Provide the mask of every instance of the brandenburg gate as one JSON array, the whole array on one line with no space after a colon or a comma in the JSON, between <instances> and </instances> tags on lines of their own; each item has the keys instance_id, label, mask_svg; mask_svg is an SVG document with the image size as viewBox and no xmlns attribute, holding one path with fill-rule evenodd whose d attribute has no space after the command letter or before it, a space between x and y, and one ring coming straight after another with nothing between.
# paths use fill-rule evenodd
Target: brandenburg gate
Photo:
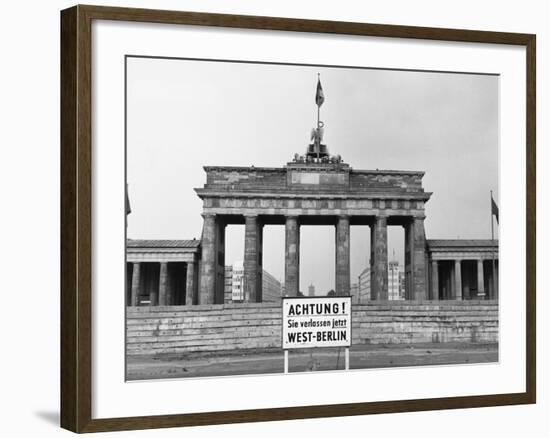
<instances>
[{"instance_id":1,"label":"brandenburg gate","mask_svg":"<svg viewBox=\"0 0 550 438\"><path fill-rule=\"evenodd\" d=\"M350 295L350 225L369 225L371 232L371 286L373 296L380 300L388 300L388 254L387 227L395 224L405 228L405 293L408 300L427 300L428 282L426 243L424 224L426 203L432 194L423 190L422 183L423 171L357 170L342 161L341 156L330 156L325 145L321 143L321 136L315 134L304 156L295 155L294 159L282 168L206 166L206 185L195 190L203 202L203 228L201 242L201 263L199 277L198 304L223 303L225 248L225 227L229 224L245 224L244 279L251 301L261 302L262 248L263 225L276 224L285 225L285 295L296 296L299 290L300 230L301 225L335 225L335 294Z\"/></svg>"}]
</instances>

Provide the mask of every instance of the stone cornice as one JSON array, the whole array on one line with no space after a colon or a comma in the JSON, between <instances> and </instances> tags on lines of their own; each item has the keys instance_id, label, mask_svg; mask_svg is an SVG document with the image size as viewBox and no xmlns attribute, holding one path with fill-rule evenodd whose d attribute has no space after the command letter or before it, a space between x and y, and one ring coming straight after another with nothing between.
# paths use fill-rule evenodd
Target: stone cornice
<instances>
[{"instance_id":1,"label":"stone cornice","mask_svg":"<svg viewBox=\"0 0 550 438\"><path fill-rule=\"evenodd\" d=\"M437 252L432 252L430 255L430 260L433 261L460 260L460 261L467 260L490 260L494 257L495 260L498 260L498 251L489 251L485 249L473 249L469 251L459 251Z\"/></svg>"},{"instance_id":2,"label":"stone cornice","mask_svg":"<svg viewBox=\"0 0 550 438\"><path fill-rule=\"evenodd\" d=\"M393 193L389 192L357 192L343 191L339 193L336 191L329 192L311 191L278 191L275 189L270 192L221 190L202 188L195 188L194 190L201 199L208 198L246 198L269 199L365 199L416 200L428 201L433 192L397 192Z\"/></svg>"},{"instance_id":3,"label":"stone cornice","mask_svg":"<svg viewBox=\"0 0 550 438\"><path fill-rule=\"evenodd\" d=\"M136 251L128 252L126 258L127 262L196 262L198 256L198 252L194 253L172 252L147 250L145 251Z\"/></svg>"}]
</instances>

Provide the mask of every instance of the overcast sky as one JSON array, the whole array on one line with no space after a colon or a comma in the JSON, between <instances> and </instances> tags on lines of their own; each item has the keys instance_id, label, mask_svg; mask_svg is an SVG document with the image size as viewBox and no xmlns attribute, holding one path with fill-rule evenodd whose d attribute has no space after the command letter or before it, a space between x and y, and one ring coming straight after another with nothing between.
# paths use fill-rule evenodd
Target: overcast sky
<instances>
[{"instance_id":1,"label":"overcast sky","mask_svg":"<svg viewBox=\"0 0 550 438\"><path fill-rule=\"evenodd\" d=\"M202 226L202 204L193 189L205 184L204 165L282 167L297 153L303 154L309 141L309 135L316 122L315 89L319 71L325 96L320 118L325 122L325 141L331 154L339 154L355 169L421 170L426 172L423 181L424 190L434 193L426 207L426 233L428 238L490 238L490 189L498 200L498 77L483 75L256 64L136 58L129 58L127 68L127 176L132 211L128 223L128 238L183 239L200 238ZM334 227L301 227L300 289L305 292L311 282L320 294L334 288ZM284 226L265 226L264 231L264 268L280 279L284 279ZM356 226L351 230L351 257L352 283L369 260L370 235L368 226ZM226 237L226 265L242 259L244 251L244 226L228 226ZM402 227L389 227L389 255L403 261L404 235Z\"/></svg>"}]
</instances>

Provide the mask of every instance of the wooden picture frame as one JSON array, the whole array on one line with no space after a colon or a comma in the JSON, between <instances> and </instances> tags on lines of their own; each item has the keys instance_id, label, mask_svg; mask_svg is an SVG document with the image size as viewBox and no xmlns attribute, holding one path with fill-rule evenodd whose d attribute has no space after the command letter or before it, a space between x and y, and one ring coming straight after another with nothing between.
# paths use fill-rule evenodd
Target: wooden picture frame
<instances>
[{"instance_id":1,"label":"wooden picture frame","mask_svg":"<svg viewBox=\"0 0 550 438\"><path fill-rule=\"evenodd\" d=\"M61 12L61 427L76 432L90 432L297 419L479 407L536 403L536 241L536 209L535 102L536 80L535 75L536 35L526 34L342 22L267 17L88 6L76 6ZM92 419L92 231L92 155L91 151L92 117L91 73L92 69L92 24L93 20L103 20L285 31L363 36L497 44L523 46L526 50L526 165L526 286L526 392L515 393L328 405L148 416Z\"/></svg>"}]
</instances>

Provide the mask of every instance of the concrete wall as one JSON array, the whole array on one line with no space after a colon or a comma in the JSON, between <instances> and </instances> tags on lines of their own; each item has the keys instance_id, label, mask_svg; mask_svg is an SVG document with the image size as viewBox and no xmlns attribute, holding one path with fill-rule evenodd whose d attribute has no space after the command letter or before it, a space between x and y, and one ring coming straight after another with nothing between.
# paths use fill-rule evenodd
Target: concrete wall
<instances>
[{"instance_id":1,"label":"concrete wall","mask_svg":"<svg viewBox=\"0 0 550 438\"><path fill-rule=\"evenodd\" d=\"M127 308L127 350L129 355L163 353L213 353L228 350L263 349L278 349L281 345L281 305L270 303L247 303L239 304L151 307ZM498 342L498 305L496 301L440 302L411 303L379 302L353 305L352 332L353 344L382 343L463 342Z\"/></svg>"},{"instance_id":2,"label":"concrete wall","mask_svg":"<svg viewBox=\"0 0 550 438\"><path fill-rule=\"evenodd\" d=\"M153 307L127 308L127 350L129 354L212 352L227 350L262 348L279 348L281 344L281 304L267 303L246 303L240 304Z\"/></svg>"}]
</instances>

